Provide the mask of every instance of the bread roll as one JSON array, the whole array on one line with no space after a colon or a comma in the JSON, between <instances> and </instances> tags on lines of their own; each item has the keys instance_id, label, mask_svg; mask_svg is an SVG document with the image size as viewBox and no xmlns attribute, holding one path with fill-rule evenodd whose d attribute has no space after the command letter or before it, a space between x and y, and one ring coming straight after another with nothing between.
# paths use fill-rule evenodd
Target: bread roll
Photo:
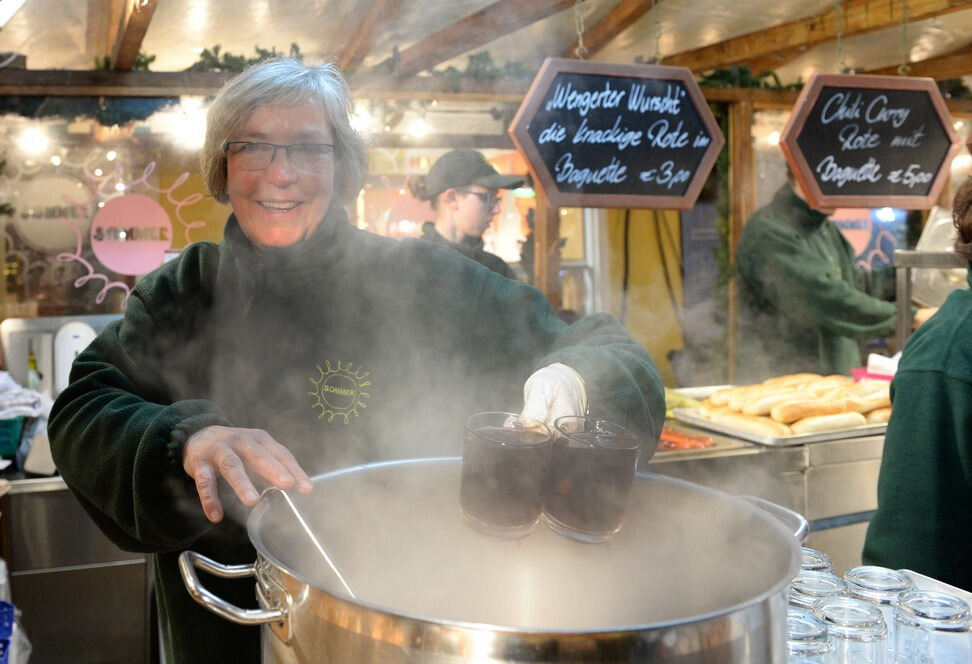
<instances>
[{"instance_id":1,"label":"bread roll","mask_svg":"<svg viewBox=\"0 0 972 664\"><path fill-rule=\"evenodd\" d=\"M773 406L788 400L792 400L799 397L802 393L798 390L785 388L768 390L764 393L754 392L741 409L744 414L751 415L768 415Z\"/></svg>"},{"instance_id":2,"label":"bread roll","mask_svg":"<svg viewBox=\"0 0 972 664\"><path fill-rule=\"evenodd\" d=\"M758 385L748 385L737 389L733 394L729 395L726 405L733 410L737 411L741 411L744 405L750 401L756 395L761 393L762 386Z\"/></svg>"},{"instance_id":3,"label":"bread roll","mask_svg":"<svg viewBox=\"0 0 972 664\"><path fill-rule=\"evenodd\" d=\"M717 424L750 432L776 437L790 435L791 431L789 427L766 417L745 415L740 413L730 412L720 412L712 415L711 420Z\"/></svg>"},{"instance_id":4,"label":"bread roll","mask_svg":"<svg viewBox=\"0 0 972 664\"><path fill-rule=\"evenodd\" d=\"M796 399L782 402L774 406L770 412L772 419L787 424L809 417L828 415L847 412L848 408L846 400L840 399L823 400L819 399Z\"/></svg>"},{"instance_id":5,"label":"bread roll","mask_svg":"<svg viewBox=\"0 0 972 664\"><path fill-rule=\"evenodd\" d=\"M866 418L859 412L845 412L843 413L806 417L795 422L790 426L794 434L805 434L838 430L854 428L866 424Z\"/></svg>"},{"instance_id":6,"label":"bread roll","mask_svg":"<svg viewBox=\"0 0 972 664\"><path fill-rule=\"evenodd\" d=\"M806 384L806 383L823 378L820 374L812 373L795 373L772 378L766 380L762 383L764 386L781 387Z\"/></svg>"},{"instance_id":7,"label":"bread roll","mask_svg":"<svg viewBox=\"0 0 972 664\"><path fill-rule=\"evenodd\" d=\"M864 413L890 406L890 384L883 381L869 381L856 384L848 389L848 403L849 409Z\"/></svg>"},{"instance_id":8,"label":"bread roll","mask_svg":"<svg viewBox=\"0 0 972 664\"><path fill-rule=\"evenodd\" d=\"M708 399L713 406L727 406L728 404L729 398L740 390L750 387L751 386L743 386L739 387L734 387L718 390L710 395Z\"/></svg>"},{"instance_id":9,"label":"bread roll","mask_svg":"<svg viewBox=\"0 0 972 664\"><path fill-rule=\"evenodd\" d=\"M833 390L848 387L854 384L853 379L847 376L839 375L830 375L807 384L804 389L814 396L823 396L831 394Z\"/></svg>"},{"instance_id":10,"label":"bread roll","mask_svg":"<svg viewBox=\"0 0 972 664\"><path fill-rule=\"evenodd\" d=\"M729 406L719 406L712 403L710 399L707 399L700 402L699 408L699 414L703 417L711 419L712 415L719 412L730 412Z\"/></svg>"},{"instance_id":11,"label":"bread roll","mask_svg":"<svg viewBox=\"0 0 972 664\"><path fill-rule=\"evenodd\" d=\"M866 422L872 424L884 423L888 422L891 414L891 406L874 409L866 414Z\"/></svg>"}]
</instances>

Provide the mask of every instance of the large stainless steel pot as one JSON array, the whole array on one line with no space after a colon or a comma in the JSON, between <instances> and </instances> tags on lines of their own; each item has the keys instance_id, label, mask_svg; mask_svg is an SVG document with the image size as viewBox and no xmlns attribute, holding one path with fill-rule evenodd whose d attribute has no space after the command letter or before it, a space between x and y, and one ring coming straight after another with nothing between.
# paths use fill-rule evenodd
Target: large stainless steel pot
<instances>
[{"instance_id":1,"label":"large stainless steel pot","mask_svg":"<svg viewBox=\"0 0 972 664\"><path fill-rule=\"evenodd\" d=\"M640 473L633 486L623 529L608 544L582 544L555 534L541 524L528 537L512 541L490 538L465 525L458 503L461 462L458 457L390 462L356 467L316 477L311 495L293 497L297 507L356 597L350 598L280 492L269 492L251 512L247 526L258 557L253 565L227 567L188 550L179 559L187 590L205 606L229 620L244 624L263 624L263 657L266 662L441 663L484 662L784 662L786 637L785 584L796 574L800 559L799 539L806 535L806 520L773 504L763 506L680 480ZM200 585L194 566L223 577L255 576L261 610L245 610L232 606Z\"/></svg>"}]
</instances>

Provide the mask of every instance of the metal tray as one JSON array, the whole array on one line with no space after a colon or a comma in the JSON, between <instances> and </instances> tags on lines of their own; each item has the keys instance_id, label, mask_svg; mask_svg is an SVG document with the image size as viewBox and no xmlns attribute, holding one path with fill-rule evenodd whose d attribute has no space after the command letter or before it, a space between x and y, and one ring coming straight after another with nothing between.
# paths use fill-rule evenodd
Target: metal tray
<instances>
[{"instance_id":1,"label":"metal tray","mask_svg":"<svg viewBox=\"0 0 972 664\"><path fill-rule=\"evenodd\" d=\"M695 409L681 408L676 408L672 411L675 419L682 422L730 436L768 446L792 446L810 443L882 435L886 432L887 427L886 423L870 424L854 428L808 434L799 434L787 436L771 436L743 430L713 422L701 416Z\"/></svg>"},{"instance_id":2,"label":"metal tray","mask_svg":"<svg viewBox=\"0 0 972 664\"><path fill-rule=\"evenodd\" d=\"M916 589L942 592L954 595L972 605L972 593L966 591L933 578L917 572L907 569L900 570L914 581Z\"/></svg>"}]
</instances>

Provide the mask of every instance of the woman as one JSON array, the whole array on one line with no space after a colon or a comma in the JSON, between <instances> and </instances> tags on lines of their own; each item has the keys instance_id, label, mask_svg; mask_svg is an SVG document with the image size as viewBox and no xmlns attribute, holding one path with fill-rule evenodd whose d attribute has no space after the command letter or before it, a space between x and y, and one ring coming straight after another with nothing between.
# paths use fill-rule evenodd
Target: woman
<instances>
[{"instance_id":1,"label":"woman","mask_svg":"<svg viewBox=\"0 0 972 664\"><path fill-rule=\"evenodd\" d=\"M258 64L231 80L215 98L209 111L202 169L211 195L233 207L221 244L197 243L137 283L122 320L108 327L75 361L69 386L58 397L48 426L56 465L72 491L105 533L122 548L152 553L162 634L168 662L257 662L259 630L225 621L192 602L177 572L177 555L187 547L226 563L252 563L256 556L243 527L246 508L255 504L261 487L310 491L308 474L373 460L459 453L464 416L476 411L516 409L541 419L588 410L657 438L664 408L659 377L649 357L612 318L595 315L568 327L558 320L538 290L495 274L443 247L418 240L398 242L362 231L349 223L343 207L356 198L366 169L363 143L349 125L348 86L334 67L279 59ZM238 606L255 606L253 580L206 579L207 587Z\"/></svg>"},{"instance_id":2,"label":"woman","mask_svg":"<svg viewBox=\"0 0 972 664\"><path fill-rule=\"evenodd\" d=\"M869 526L862 557L865 563L912 570L972 592L972 291L964 289L952 292L937 313L917 330L906 344L892 386L893 409L886 436L878 485L878 509ZM972 178L959 187L954 199L953 218L958 231L955 247L956 254L969 263L969 282L972 287Z\"/></svg>"},{"instance_id":3,"label":"woman","mask_svg":"<svg viewBox=\"0 0 972 664\"><path fill-rule=\"evenodd\" d=\"M432 165L428 175L410 178L408 184L413 196L420 200L429 201L436 214L436 220L423 223L423 239L449 246L505 277L516 278L510 266L499 257L484 250L482 236L500 208L499 189L512 189L522 185L523 178L500 175L483 155L475 150L461 149L445 153Z\"/></svg>"}]
</instances>

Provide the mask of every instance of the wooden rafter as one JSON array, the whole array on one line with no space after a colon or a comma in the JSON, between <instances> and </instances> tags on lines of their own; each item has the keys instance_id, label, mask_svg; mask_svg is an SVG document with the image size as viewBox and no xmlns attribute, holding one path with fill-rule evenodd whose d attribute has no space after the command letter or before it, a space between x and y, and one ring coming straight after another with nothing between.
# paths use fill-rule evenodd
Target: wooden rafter
<instances>
[{"instance_id":1,"label":"wooden rafter","mask_svg":"<svg viewBox=\"0 0 972 664\"><path fill-rule=\"evenodd\" d=\"M939 80L947 80L972 75L972 44L971 44L950 53L920 61L908 63L907 76L930 77ZM899 65L895 65L864 72L868 74L883 75L893 75L899 73Z\"/></svg>"},{"instance_id":2,"label":"wooden rafter","mask_svg":"<svg viewBox=\"0 0 972 664\"><path fill-rule=\"evenodd\" d=\"M688 67L694 71L702 71L749 61L753 59L799 46L811 47L835 40L839 33L846 38L900 25L902 20L902 6L900 2L888 0L847 0L842 4L843 20L838 20L832 7L809 17L780 24L700 48L676 54L663 59L663 64ZM907 21L914 22L972 8L972 0L907 0Z\"/></svg>"},{"instance_id":3,"label":"wooden rafter","mask_svg":"<svg viewBox=\"0 0 972 664\"><path fill-rule=\"evenodd\" d=\"M159 0L131 0L125 2L120 24L117 30L115 41L111 53L111 61L113 68L118 71L124 71L132 69Z\"/></svg>"},{"instance_id":4,"label":"wooden rafter","mask_svg":"<svg viewBox=\"0 0 972 664\"><path fill-rule=\"evenodd\" d=\"M622 0L614 7L598 22L584 31L583 37L584 45L589 54L594 54L602 49L619 34L631 25L662 0ZM568 58L575 57L576 43L565 50L561 57Z\"/></svg>"},{"instance_id":5,"label":"wooden rafter","mask_svg":"<svg viewBox=\"0 0 972 664\"><path fill-rule=\"evenodd\" d=\"M753 73L757 74L774 71L788 64L803 55L808 50L806 46L797 46L763 56L758 57L747 61L744 64L748 65Z\"/></svg>"},{"instance_id":6,"label":"wooden rafter","mask_svg":"<svg viewBox=\"0 0 972 664\"><path fill-rule=\"evenodd\" d=\"M381 23L388 20L400 3L392 0L371 0L358 25L342 49L338 58L341 69L346 71L357 66L372 48L377 27Z\"/></svg>"},{"instance_id":7,"label":"wooden rafter","mask_svg":"<svg viewBox=\"0 0 972 664\"><path fill-rule=\"evenodd\" d=\"M401 51L397 67L398 75L409 76L431 68L443 62L531 24L574 5L576 0L498 0L492 4L463 18Z\"/></svg>"},{"instance_id":8,"label":"wooden rafter","mask_svg":"<svg viewBox=\"0 0 972 664\"><path fill-rule=\"evenodd\" d=\"M183 95L213 96L234 74L230 72L188 72L45 70L8 69L0 69L0 95L21 96L95 96L118 97L175 97ZM414 99L463 101L520 102L528 90L528 83L509 81L467 84L457 91L440 79L431 77L414 77L405 89L397 85L386 88L375 87L355 90L354 96L359 99ZM730 88L702 87L703 96L710 102L735 103L748 100L758 109L791 109L798 98L798 92L751 88ZM952 116L972 117L972 99L947 99L946 103Z\"/></svg>"}]
</instances>

